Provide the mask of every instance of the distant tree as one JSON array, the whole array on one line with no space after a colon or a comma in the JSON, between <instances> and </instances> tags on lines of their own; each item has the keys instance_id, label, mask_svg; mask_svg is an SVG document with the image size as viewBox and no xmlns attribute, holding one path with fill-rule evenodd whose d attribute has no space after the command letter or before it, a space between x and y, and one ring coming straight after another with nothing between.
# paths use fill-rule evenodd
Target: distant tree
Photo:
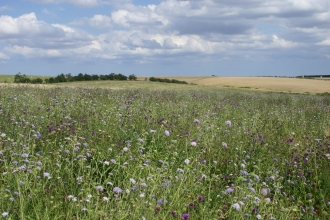
<instances>
[{"instance_id":1,"label":"distant tree","mask_svg":"<svg viewBox=\"0 0 330 220\"><path fill-rule=\"evenodd\" d=\"M92 76L88 74L84 74L83 80L87 81L91 81L92 80Z\"/></svg>"},{"instance_id":2,"label":"distant tree","mask_svg":"<svg viewBox=\"0 0 330 220\"><path fill-rule=\"evenodd\" d=\"M42 84L43 82L44 81L40 78L34 78L36 79L32 79L31 82L33 84Z\"/></svg>"},{"instance_id":3,"label":"distant tree","mask_svg":"<svg viewBox=\"0 0 330 220\"><path fill-rule=\"evenodd\" d=\"M14 83L30 83L31 80L24 74L22 75L20 72L18 73L14 76Z\"/></svg>"},{"instance_id":4,"label":"distant tree","mask_svg":"<svg viewBox=\"0 0 330 220\"><path fill-rule=\"evenodd\" d=\"M93 76L92 74L92 80L98 80L99 78L99 76L94 74Z\"/></svg>"},{"instance_id":5,"label":"distant tree","mask_svg":"<svg viewBox=\"0 0 330 220\"><path fill-rule=\"evenodd\" d=\"M131 80L137 80L137 78L134 74L130 74L132 75L129 75L128 79Z\"/></svg>"},{"instance_id":6,"label":"distant tree","mask_svg":"<svg viewBox=\"0 0 330 220\"><path fill-rule=\"evenodd\" d=\"M70 82L74 81L73 76L72 77L71 73L69 73L65 75L66 78L68 82Z\"/></svg>"}]
</instances>

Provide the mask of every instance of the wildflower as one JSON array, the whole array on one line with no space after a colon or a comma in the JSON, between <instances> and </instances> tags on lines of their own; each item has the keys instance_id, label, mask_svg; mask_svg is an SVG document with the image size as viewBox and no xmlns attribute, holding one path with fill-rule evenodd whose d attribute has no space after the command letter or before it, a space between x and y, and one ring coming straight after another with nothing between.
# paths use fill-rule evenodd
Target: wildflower
<instances>
[{"instance_id":1,"label":"wildflower","mask_svg":"<svg viewBox=\"0 0 330 220\"><path fill-rule=\"evenodd\" d=\"M111 182L107 182L107 185L113 185L113 183Z\"/></svg>"},{"instance_id":2,"label":"wildflower","mask_svg":"<svg viewBox=\"0 0 330 220\"><path fill-rule=\"evenodd\" d=\"M48 178L49 180L51 178L50 174L46 172L45 173L44 171L43 176Z\"/></svg>"},{"instance_id":3,"label":"wildflower","mask_svg":"<svg viewBox=\"0 0 330 220\"><path fill-rule=\"evenodd\" d=\"M165 202L161 199L159 199L158 201L157 199L157 204L160 205L161 205Z\"/></svg>"},{"instance_id":4,"label":"wildflower","mask_svg":"<svg viewBox=\"0 0 330 220\"><path fill-rule=\"evenodd\" d=\"M228 147L227 143L223 142L222 141L222 146L226 148Z\"/></svg>"},{"instance_id":5,"label":"wildflower","mask_svg":"<svg viewBox=\"0 0 330 220\"><path fill-rule=\"evenodd\" d=\"M147 185L148 184L144 183L139 184L143 187L147 187Z\"/></svg>"},{"instance_id":6,"label":"wildflower","mask_svg":"<svg viewBox=\"0 0 330 220\"><path fill-rule=\"evenodd\" d=\"M189 218L190 216L190 214L186 214L188 213L184 214L183 214L181 218L183 220L185 220Z\"/></svg>"},{"instance_id":7,"label":"wildflower","mask_svg":"<svg viewBox=\"0 0 330 220\"><path fill-rule=\"evenodd\" d=\"M111 162L105 161L104 164L108 166L110 163Z\"/></svg>"},{"instance_id":8,"label":"wildflower","mask_svg":"<svg viewBox=\"0 0 330 220\"><path fill-rule=\"evenodd\" d=\"M156 131L157 130L152 130L151 128L150 133L155 133Z\"/></svg>"},{"instance_id":9,"label":"wildflower","mask_svg":"<svg viewBox=\"0 0 330 220\"><path fill-rule=\"evenodd\" d=\"M252 187L250 187L249 190L255 194L256 192L254 188Z\"/></svg>"},{"instance_id":10,"label":"wildflower","mask_svg":"<svg viewBox=\"0 0 330 220\"><path fill-rule=\"evenodd\" d=\"M203 196L199 196L198 199L198 201L203 201L204 199L204 197Z\"/></svg>"},{"instance_id":11,"label":"wildflower","mask_svg":"<svg viewBox=\"0 0 330 220\"><path fill-rule=\"evenodd\" d=\"M176 216L176 212L173 210L172 209L171 214L174 218Z\"/></svg>"},{"instance_id":12,"label":"wildflower","mask_svg":"<svg viewBox=\"0 0 330 220\"><path fill-rule=\"evenodd\" d=\"M180 168L178 168L177 171L178 172L183 174L184 172L184 170Z\"/></svg>"},{"instance_id":13,"label":"wildflower","mask_svg":"<svg viewBox=\"0 0 330 220\"><path fill-rule=\"evenodd\" d=\"M141 138L136 139L139 140L137 141L143 143L145 141Z\"/></svg>"},{"instance_id":14,"label":"wildflower","mask_svg":"<svg viewBox=\"0 0 330 220\"><path fill-rule=\"evenodd\" d=\"M197 119L194 119L193 123L197 124L201 122Z\"/></svg>"},{"instance_id":15,"label":"wildflower","mask_svg":"<svg viewBox=\"0 0 330 220\"><path fill-rule=\"evenodd\" d=\"M136 183L136 181L132 178L129 179L131 183L135 185Z\"/></svg>"},{"instance_id":16,"label":"wildflower","mask_svg":"<svg viewBox=\"0 0 330 220\"><path fill-rule=\"evenodd\" d=\"M38 132L37 133L37 137L40 138L43 136Z\"/></svg>"},{"instance_id":17,"label":"wildflower","mask_svg":"<svg viewBox=\"0 0 330 220\"><path fill-rule=\"evenodd\" d=\"M146 197L145 196L145 193L141 193L140 196L142 198Z\"/></svg>"},{"instance_id":18,"label":"wildflower","mask_svg":"<svg viewBox=\"0 0 330 220\"><path fill-rule=\"evenodd\" d=\"M258 219L262 219L262 217L259 213L256 217Z\"/></svg>"},{"instance_id":19,"label":"wildflower","mask_svg":"<svg viewBox=\"0 0 330 220\"><path fill-rule=\"evenodd\" d=\"M124 147L123 150L125 152L126 152L130 149L128 147Z\"/></svg>"},{"instance_id":20,"label":"wildflower","mask_svg":"<svg viewBox=\"0 0 330 220\"><path fill-rule=\"evenodd\" d=\"M112 159L110 161L114 164L116 164L116 160Z\"/></svg>"},{"instance_id":21,"label":"wildflower","mask_svg":"<svg viewBox=\"0 0 330 220\"><path fill-rule=\"evenodd\" d=\"M264 201L265 199L266 203L270 203L271 202L270 198L265 198Z\"/></svg>"},{"instance_id":22,"label":"wildflower","mask_svg":"<svg viewBox=\"0 0 330 220\"><path fill-rule=\"evenodd\" d=\"M230 120L227 120L225 123L226 125L230 127L232 124Z\"/></svg>"},{"instance_id":23,"label":"wildflower","mask_svg":"<svg viewBox=\"0 0 330 220\"><path fill-rule=\"evenodd\" d=\"M103 186L95 186L95 189L101 192L104 190Z\"/></svg>"},{"instance_id":24,"label":"wildflower","mask_svg":"<svg viewBox=\"0 0 330 220\"><path fill-rule=\"evenodd\" d=\"M29 154L25 153L24 152L21 156L21 157L26 158L28 158Z\"/></svg>"},{"instance_id":25,"label":"wildflower","mask_svg":"<svg viewBox=\"0 0 330 220\"><path fill-rule=\"evenodd\" d=\"M109 200L108 197L103 197L103 201L107 201L106 202Z\"/></svg>"},{"instance_id":26,"label":"wildflower","mask_svg":"<svg viewBox=\"0 0 330 220\"><path fill-rule=\"evenodd\" d=\"M118 193L118 194L122 192L122 189L118 187L114 187L113 191L114 193Z\"/></svg>"},{"instance_id":27,"label":"wildflower","mask_svg":"<svg viewBox=\"0 0 330 220\"><path fill-rule=\"evenodd\" d=\"M9 213L7 212L3 212L2 215L3 218L7 216L8 216Z\"/></svg>"},{"instance_id":28,"label":"wildflower","mask_svg":"<svg viewBox=\"0 0 330 220\"><path fill-rule=\"evenodd\" d=\"M164 131L165 136L170 136L170 132L167 130Z\"/></svg>"},{"instance_id":29,"label":"wildflower","mask_svg":"<svg viewBox=\"0 0 330 220\"><path fill-rule=\"evenodd\" d=\"M82 208L81 211L86 212L89 210L86 208Z\"/></svg>"},{"instance_id":30,"label":"wildflower","mask_svg":"<svg viewBox=\"0 0 330 220\"><path fill-rule=\"evenodd\" d=\"M240 205L238 203L234 203L232 206L232 208L236 209L238 211L242 210L241 209Z\"/></svg>"},{"instance_id":31,"label":"wildflower","mask_svg":"<svg viewBox=\"0 0 330 220\"><path fill-rule=\"evenodd\" d=\"M189 159L185 159L184 161L187 165L191 162L190 161Z\"/></svg>"},{"instance_id":32,"label":"wildflower","mask_svg":"<svg viewBox=\"0 0 330 220\"><path fill-rule=\"evenodd\" d=\"M171 184L171 181L167 180L166 182L162 184L162 187L166 188L167 186Z\"/></svg>"},{"instance_id":33,"label":"wildflower","mask_svg":"<svg viewBox=\"0 0 330 220\"><path fill-rule=\"evenodd\" d=\"M246 171L242 170L240 172L241 174L246 176L250 174Z\"/></svg>"},{"instance_id":34,"label":"wildflower","mask_svg":"<svg viewBox=\"0 0 330 220\"><path fill-rule=\"evenodd\" d=\"M227 193L225 194L229 194L234 192L234 189L232 188L227 188L225 192Z\"/></svg>"},{"instance_id":35,"label":"wildflower","mask_svg":"<svg viewBox=\"0 0 330 220\"><path fill-rule=\"evenodd\" d=\"M271 190L264 188L260 190L262 191L261 192L263 196L266 196L269 192Z\"/></svg>"},{"instance_id":36,"label":"wildflower","mask_svg":"<svg viewBox=\"0 0 330 220\"><path fill-rule=\"evenodd\" d=\"M15 199L11 197L10 199L9 197L9 201L13 202Z\"/></svg>"},{"instance_id":37,"label":"wildflower","mask_svg":"<svg viewBox=\"0 0 330 220\"><path fill-rule=\"evenodd\" d=\"M257 182L261 181L260 180L259 176L255 174L254 175L254 176Z\"/></svg>"},{"instance_id":38,"label":"wildflower","mask_svg":"<svg viewBox=\"0 0 330 220\"><path fill-rule=\"evenodd\" d=\"M189 144L194 147L198 145L197 144L196 141L193 141Z\"/></svg>"}]
</instances>

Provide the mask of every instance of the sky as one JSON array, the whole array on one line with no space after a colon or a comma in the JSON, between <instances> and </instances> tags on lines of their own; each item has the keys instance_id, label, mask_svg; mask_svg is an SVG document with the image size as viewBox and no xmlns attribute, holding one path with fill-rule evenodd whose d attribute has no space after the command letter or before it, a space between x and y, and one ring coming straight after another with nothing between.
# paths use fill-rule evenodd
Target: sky
<instances>
[{"instance_id":1,"label":"sky","mask_svg":"<svg viewBox=\"0 0 330 220\"><path fill-rule=\"evenodd\" d=\"M330 74L330 0L0 0L0 74L15 74L19 72L29 75L55 76L62 73L76 75L80 73L99 74L121 73L125 75L149 76L288 76Z\"/></svg>"}]
</instances>

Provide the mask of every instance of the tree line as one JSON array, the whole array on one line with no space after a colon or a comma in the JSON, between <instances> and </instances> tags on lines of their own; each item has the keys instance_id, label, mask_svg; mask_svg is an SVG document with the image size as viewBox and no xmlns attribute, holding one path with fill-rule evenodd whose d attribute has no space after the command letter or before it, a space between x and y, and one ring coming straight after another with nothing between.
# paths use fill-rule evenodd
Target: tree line
<instances>
[{"instance_id":1,"label":"tree line","mask_svg":"<svg viewBox=\"0 0 330 220\"><path fill-rule=\"evenodd\" d=\"M150 76L149 81L154 82L159 82L172 83L187 84L189 84L185 81L182 81L174 79L163 78L159 78L151 77Z\"/></svg>"},{"instance_id":2,"label":"tree line","mask_svg":"<svg viewBox=\"0 0 330 220\"><path fill-rule=\"evenodd\" d=\"M77 76L72 76L70 73L66 74L60 74L55 77L51 77L44 80L40 78L31 79L24 74L19 73L14 76L14 82L17 83L23 83L42 84L43 82L48 83L58 83L67 82L82 81L86 81L107 80L128 80L126 79L133 80L137 80L137 77L133 74L129 75L128 77L120 73L118 74L113 73L106 75L92 75L79 73Z\"/></svg>"}]
</instances>

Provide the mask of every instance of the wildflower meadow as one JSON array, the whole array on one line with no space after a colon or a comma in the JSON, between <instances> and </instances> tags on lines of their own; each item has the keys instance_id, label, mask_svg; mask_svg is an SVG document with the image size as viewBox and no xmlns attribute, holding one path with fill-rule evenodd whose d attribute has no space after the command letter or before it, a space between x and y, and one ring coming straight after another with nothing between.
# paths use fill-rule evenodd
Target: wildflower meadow
<instances>
[{"instance_id":1,"label":"wildflower meadow","mask_svg":"<svg viewBox=\"0 0 330 220\"><path fill-rule=\"evenodd\" d=\"M330 219L330 96L257 92L231 91L191 90L112 89L15 86L0 85L0 214L3 219L81 219L208 219Z\"/></svg>"}]
</instances>

